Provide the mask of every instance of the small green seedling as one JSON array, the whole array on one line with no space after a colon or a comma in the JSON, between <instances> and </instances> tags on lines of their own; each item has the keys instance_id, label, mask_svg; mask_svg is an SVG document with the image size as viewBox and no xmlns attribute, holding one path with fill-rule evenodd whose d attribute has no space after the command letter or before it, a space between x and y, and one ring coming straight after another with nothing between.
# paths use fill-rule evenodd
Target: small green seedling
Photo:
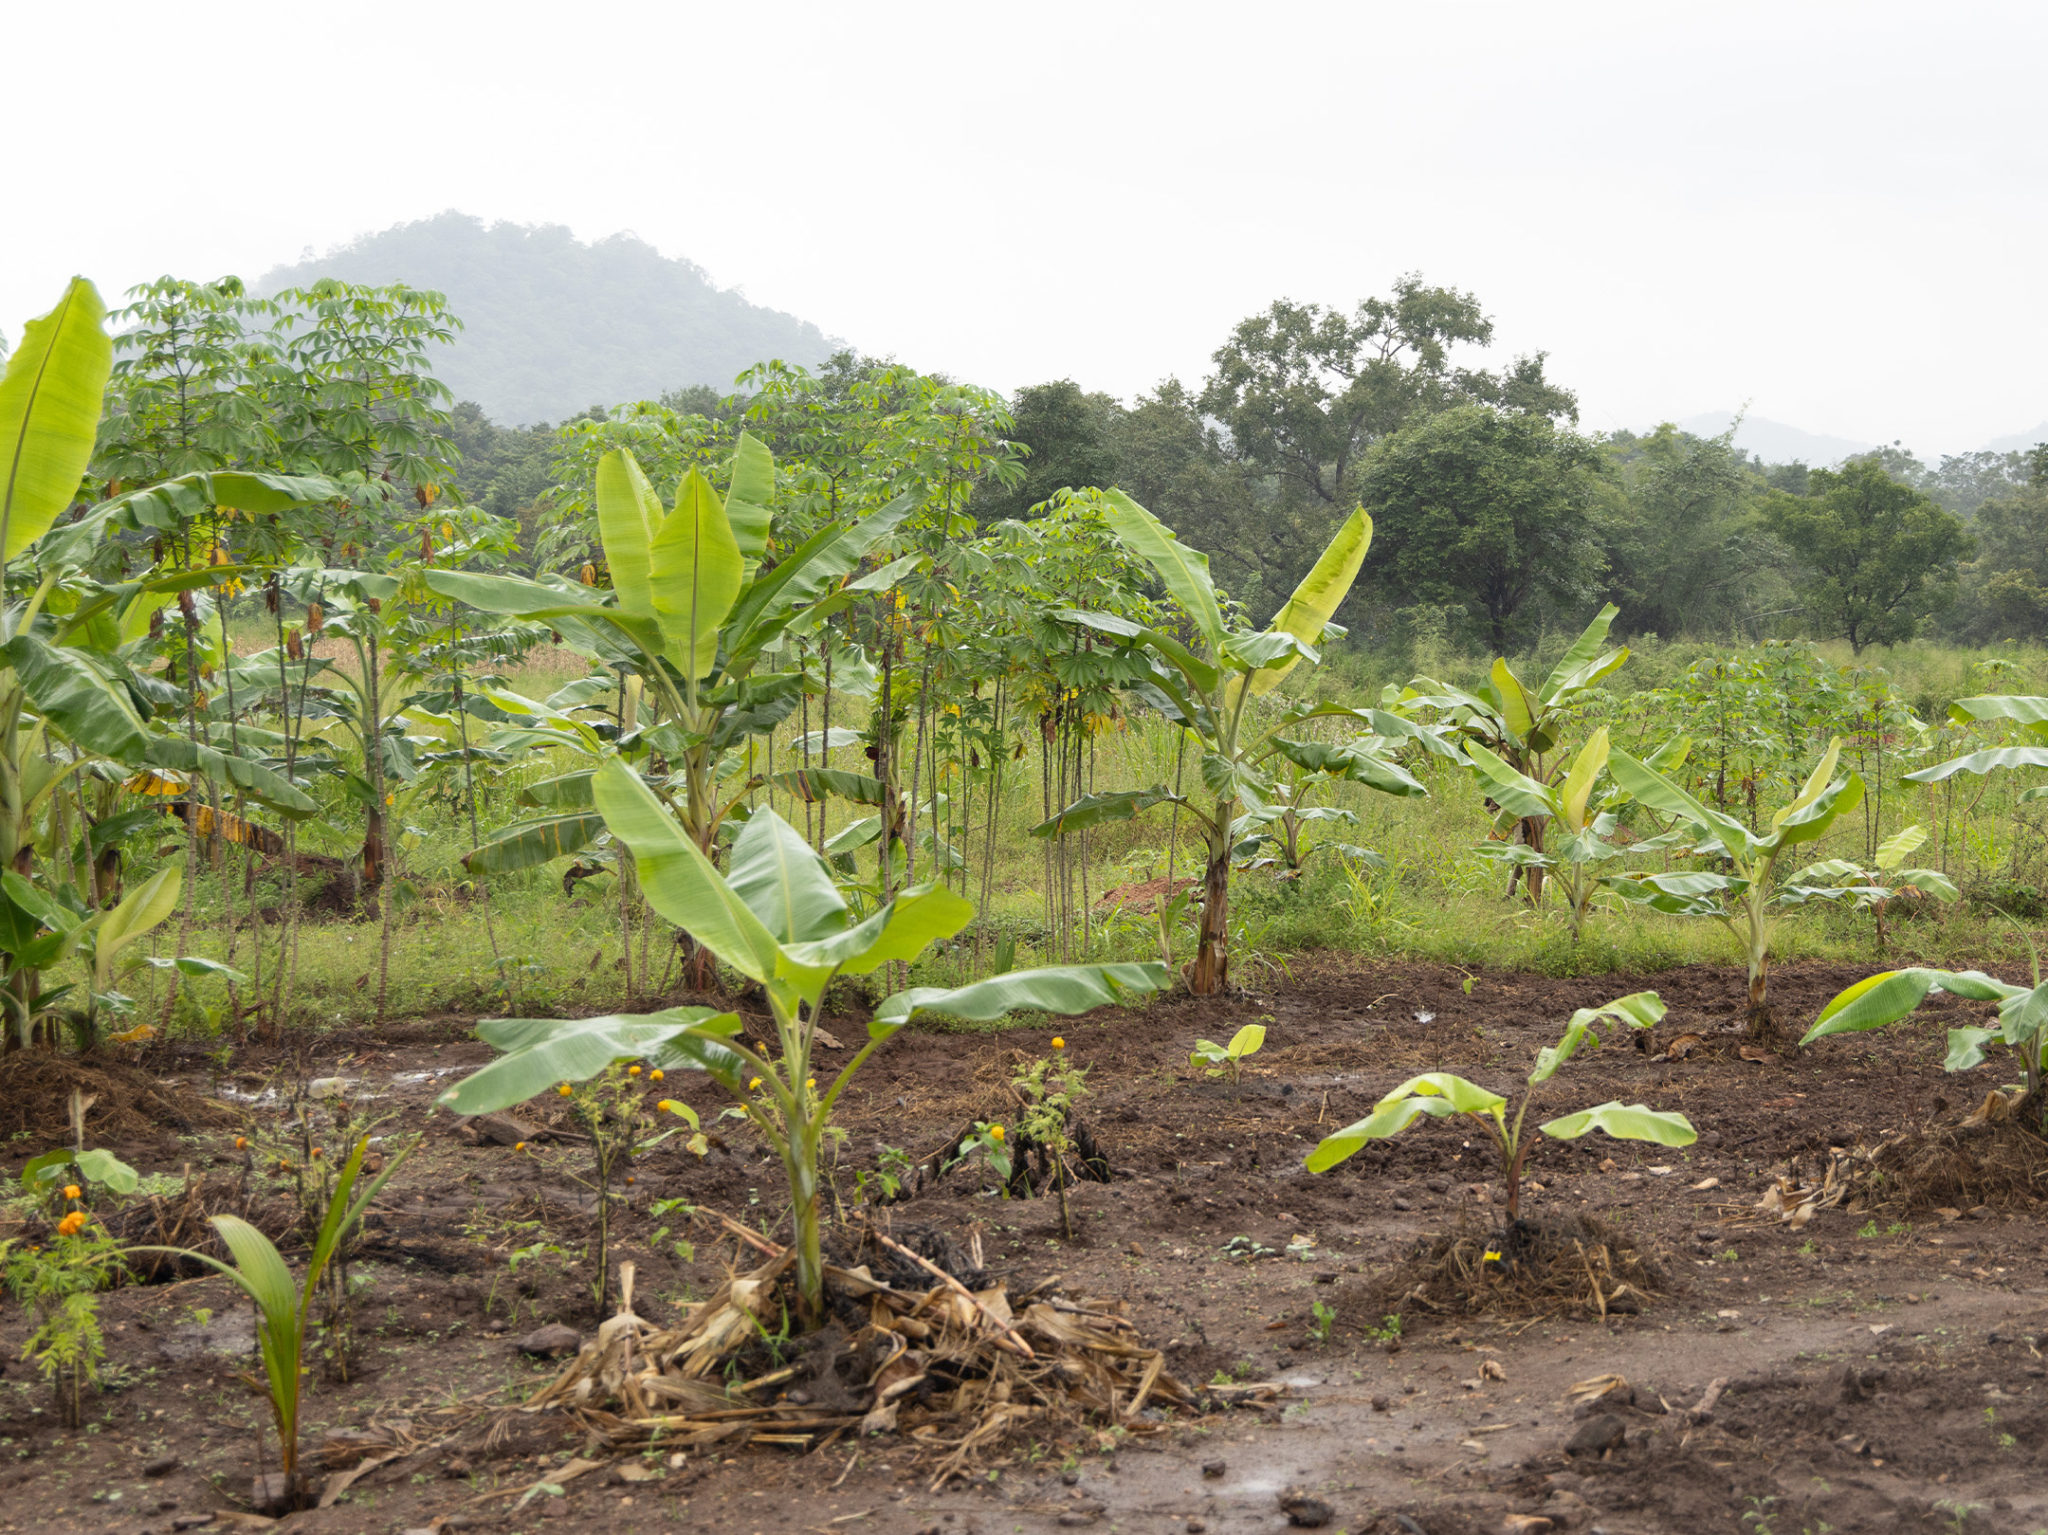
<instances>
[{"instance_id":1,"label":"small green seedling","mask_svg":"<svg viewBox=\"0 0 2048 1535\"><path fill-rule=\"evenodd\" d=\"M1575 1011L1559 1043L1541 1050L1511 1124L1507 1116L1508 1100L1458 1076L1437 1071L1412 1078L1382 1098L1371 1115L1322 1140L1306 1160L1310 1172L1322 1173L1351 1157L1372 1141L1391 1138L1422 1117L1471 1116L1482 1124L1495 1143L1505 1184L1507 1219L1518 1220L1520 1184L1524 1163L1534 1143L1524 1137L1524 1119L1538 1089L1590 1039L1597 1048L1596 1026L1604 1017L1637 1028L1652 1028L1662 1017L1666 1008L1654 991L1624 996L1601 1007ZM1614 1138L1683 1147L1697 1139L1692 1126L1682 1115L1613 1101L1539 1124L1544 1136L1570 1141L1596 1129Z\"/></svg>"},{"instance_id":2,"label":"small green seedling","mask_svg":"<svg viewBox=\"0 0 2048 1535\"><path fill-rule=\"evenodd\" d=\"M1330 1340L1336 1319L1336 1310L1325 1302L1317 1301L1312 1303L1312 1320L1308 1329L1310 1340L1319 1345L1325 1344Z\"/></svg>"},{"instance_id":3,"label":"small green seedling","mask_svg":"<svg viewBox=\"0 0 2048 1535\"><path fill-rule=\"evenodd\" d=\"M1226 1047L1205 1039L1199 1039L1190 1059L1190 1067L1206 1067L1210 1077L1223 1075L1226 1071L1232 1076L1233 1086L1241 1082L1242 1060L1260 1051L1267 1033L1263 1024L1247 1024L1236 1032Z\"/></svg>"}]
</instances>

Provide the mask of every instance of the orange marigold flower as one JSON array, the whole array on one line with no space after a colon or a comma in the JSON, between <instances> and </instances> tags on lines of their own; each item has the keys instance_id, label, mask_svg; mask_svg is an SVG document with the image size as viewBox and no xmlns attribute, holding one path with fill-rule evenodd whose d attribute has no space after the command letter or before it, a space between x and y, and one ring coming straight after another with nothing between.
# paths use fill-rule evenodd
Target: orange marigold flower
<instances>
[{"instance_id":1,"label":"orange marigold flower","mask_svg":"<svg viewBox=\"0 0 2048 1535\"><path fill-rule=\"evenodd\" d=\"M628 1076L636 1077L642 1074L642 1067L638 1064L633 1064L628 1069Z\"/></svg>"},{"instance_id":2,"label":"orange marigold flower","mask_svg":"<svg viewBox=\"0 0 2048 1535\"><path fill-rule=\"evenodd\" d=\"M57 1228L59 1235L66 1237L74 1236L83 1228L86 1218L82 1211L74 1211L62 1219Z\"/></svg>"},{"instance_id":3,"label":"orange marigold flower","mask_svg":"<svg viewBox=\"0 0 2048 1535\"><path fill-rule=\"evenodd\" d=\"M515 1143L514 1151L525 1151L527 1143L522 1140Z\"/></svg>"},{"instance_id":4,"label":"orange marigold flower","mask_svg":"<svg viewBox=\"0 0 2048 1535\"><path fill-rule=\"evenodd\" d=\"M559 1085L557 1089L558 1095L565 1098L572 1096L572 1089L569 1084L564 1083Z\"/></svg>"},{"instance_id":5,"label":"orange marigold flower","mask_svg":"<svg viewBox=\"0 0 2048 1535\"><path fill-rule=\"evenodd\" d=\"M70 1200L78 1200L83 1193L79 1185L69 1184L63 1188L63 1197Z\"/></svg>"},{"instance_id":6,"label":"orange marigold flower","mask_svg":"<svg viewBox=\"0 0 2048 1535\"><path fill-rule=\"evenodd\" d=\"M234 1143L235 1149L240 1150L246 1149L248 1145L248 1138L245 1136L236 1136Z\"/></svg>"},{"instance_id":7,"label":"orange marigold flower","mask_svg":"<svg viewBox=\"0 0 2048 1535\"><path fill-rule=\"evenodd\" d=\"M650 1081L659 1082L663 1080L665 1075L661 1069L655 1068L649 1073Z\"/></svg>"}]
</instances>

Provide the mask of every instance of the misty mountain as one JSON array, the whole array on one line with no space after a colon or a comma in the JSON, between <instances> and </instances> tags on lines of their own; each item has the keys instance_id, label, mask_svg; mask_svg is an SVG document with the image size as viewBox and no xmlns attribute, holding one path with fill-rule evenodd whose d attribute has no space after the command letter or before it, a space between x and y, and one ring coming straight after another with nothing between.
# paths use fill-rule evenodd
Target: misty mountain
<instances>
[{"instance_id":1,"label":"misty mountain","mask_svg":"<svg viewBox=\"0 0 2048 1535\"><path fill-rule=\"evenodd\" d=\"M1811 467L1831 467L1850 455L1871 451L1877 444L1815 433L1764 418L1744 416L1732 444L1766 463L1802 462ZM1703 413L1676 423L1684 430L1702 437L1718 437L1737 419L1731 411Z\"/></svg>"},{"instance_id":2,"label":"misty mountain","mask_svg":"<svg viewBox=\"0 0 2048 1535\"><path fill-rule=\"evenodd\" d=\"M2043 421L2029 430L1996 438L1986 444L1986 450L1996 452L2024 452L2043 442L2048 442L2048 421Z\"/></svg>"},{"instance_id":3,"label":"misty mountain","mask_svg":"<svg viewBox=\"0 0 2048 1535\"><path fill-rule=\"evenodd\" d=\"M327 254L271 270L255 286L264 295L329 276L360 283L400 282L443 292L465 328L432 364L457 399L474 400L499 422L557 421L594 405L641 399L697 383L727 389L740 370L772 358L812 366L843 346L814 325L715 286L699 266L667 256L629 233L584 244L564 226L487 225L475 217L452 211L364 236Z\"/></svg>"}]
</instances>

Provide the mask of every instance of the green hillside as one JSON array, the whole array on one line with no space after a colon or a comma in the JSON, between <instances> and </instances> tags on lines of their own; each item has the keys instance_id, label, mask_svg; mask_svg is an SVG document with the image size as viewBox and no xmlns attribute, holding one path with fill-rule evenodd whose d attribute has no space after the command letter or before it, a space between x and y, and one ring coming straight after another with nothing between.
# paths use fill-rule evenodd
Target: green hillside
<instances>
[{"instance_id":1,"label":"green hillside","mask_svg":"<svg viewBox=\"0 0 2048 1535\"><path fill-rule=\"evenodd\" d=\"M560 419L595 404L650 397L690 384L726 387L743 368L772 357L812 365L838 348L815 325L717 288L701 269L623 233L587 245L562 226L489 225L474 217L452 211L364 236L331 253L267 273L255 286L265 295L327 276L368 283L402 282L445 292L466 329L434 368L458 399L476 400L497 421L519 423Z\"/></svg>"}]
</instances>

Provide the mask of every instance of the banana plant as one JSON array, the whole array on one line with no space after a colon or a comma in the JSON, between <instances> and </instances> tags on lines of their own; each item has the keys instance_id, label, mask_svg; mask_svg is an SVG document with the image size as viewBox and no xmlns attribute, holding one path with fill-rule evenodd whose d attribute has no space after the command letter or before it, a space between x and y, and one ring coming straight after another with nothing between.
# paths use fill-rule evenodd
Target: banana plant
<instances>
[{"instance_id":1,"label":"banana plant","mask_svg":"<svg viewBox=\"0 0 2048 1535\"><path fill-rule=\"evenodd\" d=\"M1822 860L1790 875L1788 885L1820 892L1842 891L1859 908L1873 913L1880 950L1887 944L1885 913L1892 902L1904 896L1931 897L1948 903L1960 899L1960 892L1944 873L1930 868L1906 867L1904 862L1926 841L1928 830L1916 823L1881 841L1869 866L1850 860Z\"/></svg>"},{"instance_id":2,"label":"banana plant","mask_svg":"<svg viewBox=\"0 0 2048 1535\"><path fill-rule=\"evenodd\" d=\"M1370 733L1339 743L1297 739L1281 734L1311 715L1305 710L1284 715L1274 732L1276 771L1270 774L1264 803L1246 810L1232 825L1233 856L1246 868L1277 867L1281 879L1298 878L1309 856L1322 851L1370 869L1385 869L1385 860L1372 850L1329 838L1304 847L1301 834L1311 825L1346 826L1358 824L1357 813L1343 807L1314 803L1318 790L1346 780L1377 788L1387 786L1391 753L1410 737L1424 743L1426 749L1449 756L1438 733L1419 729L1378 711L1352 711L1349 716L1370 727L1385 724L1392 734ZM1314 714L1321 718L1334 712L1319 708Z\"/></svg>"},{"instance_id":3,"label":"banana plant","mask_svg":"<svg viewBox=\"0 0 2048 1535\"><path fill-rule=\"evenodd\" d=\"M2005 1108L2038 1132L2048 1125L2048 1091L2044 1091L2044 1075L2048 1075L2048 987L2042 984L2038 952L2034 954L2032 986L2010 984L1978 971L1955 971L1919 967L1881 972L1849 986L1828 1001L1802 1040L1802 1046L1828 1036L1883 1028L1906 1018L1932 993L1944 993L1969 1000L1998 1002L1999 1027L1967 1026L1947 1030L1946 1071L1970 1071L1984 1062L1989 1044L2001 1041L2018 1060L2023 1080L2004 1089Z\"/></svg>"},{"instance_id":4,"label":"banana plant","mask_svg":"<svg viewBox=\"0 0 2048 1535\"><path fill-rule=\"evenodd\" d=\"M0 874L0 936L15 964L39 971L76 953L83 958L88 972L86 1007L68 1009L78 1049L89 1052L99 1041L100 1014L107 1005L126 1005L113 983L123 974L122 956L173 914L183 887L183 858L178 854L109 911L95 910L70 887L60 886L48 894L11 869ZM10 990L4 995L15 1037L20 1044L28 1044L36 1017L50 1013L74 988L69 986L19 997Z\"/></svg>"},{"instance_id":5,"label":"banana plant","mask_svg":"<svg viewBox=\"0 0 2048 1535\"><path fill-rule=\"evenodd\" d=\"M1470 692L1421 675L1402 688L1388 687L1381 700L1386 708L1405 717L1426 710L1441 712L1448 733L1491 752L1516 773L1546 785L1554 775L1552 754L1559 744L1571 709L1584 701L1591 689L1627 661L1629 649L1601 650L1619 608L1608 603L1598 613L1539 687L1530 689L1503 658L1494 659L1487 682ZM1522 843L1540 855L1544 851L1545 817L1539 812L1521 819L1516 833ZM1526 889L1532 904L1540 899L1547 864L1531 860L1514 871L1517 877L1526 875Z\"/></svg>"},{"instance_id":6,"label":"banana plant","mask_svg":"<svg viewBox=\"0 0 2048 1535\"><path fill-rule=\"evenodd\" d=\"M39 992L45 958L67 953L96 892L72 865L68 835L44 885L31 885L38 824L64 825L72 777L97 760L207 773L246 784L298 816L313 813L312 800L258 765L150 728L145 683L122 658L163 599L219 580L222 568L154 573L140 580L107 586L84 575L96 547L115 528L135 526L155 509L196 498L267 513L300 504L325 490L325 483L264 474L201 472L115 498L60 526L56 520L78 501L93 447L112 358L103 305L90 282L76 278L55 310L29 323L0 380L0 555L7 577L0 603L0 865L23 883L0 900L9 1049L23 1044L49 999ZM78 910L47 925L42 915L65 910L60 895Z\"/></svg>"},{"instance_id":7,"label":"banana plant","mask_svg":"<svg viewBox=\"0 0 2048 1535\"><path fill-rule=\"evenodd\" d=\"M1356 711L1333 706L1292 712L1264 730L1253 721L1253 701L1278 686L1299 661L1320 662L1318 646L1362 566L1373 525L1361 507L1350 516L1265 631L1232 630L1227 624L1203 554L1181 543L1157 518L1119 490L1102 494L1105 517L1121 541L1149 563L1199 638L1200 652L1163 630L1108 613L1062 608L1056 618L1123 641L1146 665L1128 689L1199 741L1200 775L1209 798L1203 806L1165 787L1087 795L1032 829L1035 836L1048 837L1133 817L1159 805L1180 806L1201 830L1206 846L1197 947L1186 977L1190 992L1211 995L1227 986L1229 877L1240 814L1264 812L1277 792L1269 764L1277 759L1314 772L1329 772L1332 747L1287 736L1286 726L1325 714L1357 718ZM1426 794L1423 784L1393 762L1360 750L1345 755L1343 775L1381 792L1405 796Z\"/></svg>"},{"instance_id":8,"label":"banana plant","mask_svg":"<svg viewBox=\"0 0 2048 1535\"><path fill-rule=\"evenodd\" d=\"M1996 771L2048 767L2048 698L2018 695L1984 695L1956 700L1949 708L1950 719L1959 724L1996 720L2012 722L2028 744L1989 748L1971 752L1904 775L1906 782L1940 783L1960 772L1981 775ZM2023 790L2019 797L2022 802L2048 797L2048 783Z\"/></svg>"},{"instance_id":9,"label":"banana plant","mask_svg":"<svg viewBox=\"0 0 2048 1535\"><path fill-rule=\"evenodd\" d=\"M1439 1071L1410 1078L1380 1099L1371 1115L1323 1139L1307 1157L1307 1170L1319 1174L1343 1162L1374 1141L1392 1138L1422 1117L1443 1119L1462 1114L1478 1121L1492 1141L1500 1161L1509 1224L1518 1221L1522 1172L1535 1142L1525 1134L1525 1119L1540 1087L1584 1047L1600 1045L1598 1028L1605 1020L1638 1029L1653 1028L1667 1010L1656 992L1639 992L1573 1014L1558 1044L1541 1049L1510 1123L1508 1100L1459 1076ZM1612 1101L1540 1123L1535 1129L1548 1138L1571 1141L1596 1130L1613 1138L1677 1147L1693 1144L1697 1135L1683 1114Z\"/></svg>"},{"instance_id":10,"label":"banana plant","mask_svg":"<svg viewBox=\"0 0 2048 1535\"><path fill-rule=\"evenodd\" d=\"M1536 824L1537 835L1480 844L1481 854L1523 869L1547 874L1563 900L1572 943L1577 943L1606 871L1627 852L1658 851L1684 840L1682 832L1621 845L1616 842L1631 797L1613 784L1600 785L1612 752L1607 728L1603 726L1583 746L1559 783L1542 782L1516 770L1492 750L1473 739L1462 743L1467 762L1490 800L1501 807L1495 831L1505 833ZM1659 771L1671 772L1683 761L1689 743L1680 737L1648 760Z\"/></svg>"},{"instance_id":11,"label":"banana plant","mask_svg":"<svg viewBox=\"0 0 2048 1535\"><path fill-rule=\"evenodd\" d=\"M1850 892L1841 887L1813 887L1779 879L1778 862L1788 850L1824 838L1839 817L1861 805L1865 785L1854 771L1834 779L1842 743L1835 737L1795 798L1772 814L1768 831L1759 836L1733 817L1706 806L1651 765L1617 749L1610 754L1610 770L1619 786L1650 810L1674 817L1701 839L1693 853L1725 861L1727 869L1605 876L1602 884L1624 898L1668 913L1712 918L1727 928L1743 948L1748 978L1748 1024L1751 1037L1761 1043L1774 1042L1777 1033L1766 998L1772 940L1786 913L1817 899L1837 900Z\"/></svg>"},{"instance_id":12,"label":"banana plant","mask_svg":"<svg viewBox=\"0 0 2048 1535\"><path fill-rule=\"evenodd\" d=\"M738 1014L691 1006L631 1018L488 1020L477 1033L503 1054L438 1100L461 1114L492 1112L601 1072L619 1060L645 1059L664 1069L703 1069L735 1098L781 1159L789 1192L800 1316L808 1327L824 1321L819 1157L835 1103L870 1055L921 1012L986 1021L1020 1009L1068 1015L1147 994L1169 983L1163 964L1085 965L1010 972L960 988L915 987L886 997L874 1008L866 1041L821 1088L814 1066L823 996L835 977L870 974L892 961L911 962L931 944L959 933L973 917L972 904L939 883L907 888L857 922L827 867L796 830L769 808L747 817L731 847L728 872L720 873L689 830L624 762L615 758L595 770L592 799L614 836L631 851L647 900L712 954L763 989L772 1020L771 1045L760 1050L741 1040Z\"/></svg>"},{"instance_id":13,"label":"banana plant","mask_svg":"<svg viewBox=\"0 0 2048 1535\"><path fill-rule=\"evenodd\" d=\"M773 458L759 440L743 431L736 446L729 490L722 498L699 470L687 471L667 512L630 451L613 448L599 462L596 479L598 522L611 589L456 571L430 571L425 580L434 590L480 610L547 621L574 649L638 678L622 709L618 747L638 762L658 753L668 768L657 784L699 850L712 852L721 825L758 784L753 775L726 773L736 747L786 720L808 682L801 670L767 671L793 621L833 595L864 558L885 544L915 504L907 495L858 522L831 522L768 565Z\"/></svg>"}]
</instances>

